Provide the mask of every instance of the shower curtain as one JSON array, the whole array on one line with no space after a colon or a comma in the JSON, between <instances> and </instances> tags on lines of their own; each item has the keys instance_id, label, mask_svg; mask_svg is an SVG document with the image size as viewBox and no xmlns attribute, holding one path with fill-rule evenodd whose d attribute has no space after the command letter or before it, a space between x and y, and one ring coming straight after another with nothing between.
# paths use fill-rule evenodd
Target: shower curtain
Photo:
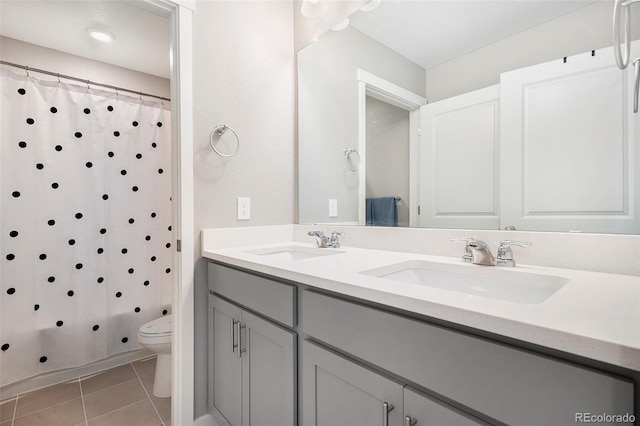
<instances>
[{"instance_id":1,"label":"shower curtain","mask_svg":"<svg viewBox=\"0 0 640 426\"><path fill-rule=\"evenodd\" d=\"M99 90L93 87L50 81L2 69L1 79L0 176L1 267L0 320L0 386L54 370L79 366L120 353L141 348L137 341L137 332L141 324L169 313L171 298L171 240L170 113L166 105Z\"/></svg>"}]
</instances>

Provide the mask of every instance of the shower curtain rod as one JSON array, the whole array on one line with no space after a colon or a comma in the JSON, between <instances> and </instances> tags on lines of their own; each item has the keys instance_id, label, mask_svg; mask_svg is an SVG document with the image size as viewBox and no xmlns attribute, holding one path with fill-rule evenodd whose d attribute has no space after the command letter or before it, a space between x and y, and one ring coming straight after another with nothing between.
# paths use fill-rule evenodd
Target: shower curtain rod
<instances>
[{"instance_id":1,"label":"shower curtain rod","mask_svg":"<svg viewBox=\"0 0 640 426\"><path fill-rule=\"evenodd\" d=\"M120 91L137 94L136 95L156 98L161 100L170 101L170 98L167 98L142 92L130 90L125 88L114 86L76 77L66 75L36 68L32 68L28 66L16 64L4 61L0 61L0 65L5 65L26 70L27 74L31 71L56 77L59 79L63 78L67 80L72 80L84 83L88 85L99 86L115 90L116 92Z\"/></svg>"}]
</instances>

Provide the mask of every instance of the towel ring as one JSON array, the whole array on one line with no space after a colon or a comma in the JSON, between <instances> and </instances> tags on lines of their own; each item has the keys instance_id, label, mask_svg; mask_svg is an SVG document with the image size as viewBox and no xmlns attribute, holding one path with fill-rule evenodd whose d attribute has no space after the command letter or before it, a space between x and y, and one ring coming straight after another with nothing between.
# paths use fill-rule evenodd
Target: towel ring
<instances>
[{"instance_id":1,"label":"towel ring","mask_svg":"<svg viewBox=\"0 0 640 426\"><path fill-rule=\"evenodd\" d=\"M219 155L223 157L231 157L237 154L240 147L240 143L238 135L233 128L226 125L217 125L212 131L210 135L210 144L213 150ZM217 135L219 140L228 130L230 130L234 135L236 139L237 144L235 149L232 153L228 154L221 153L214 145L214 135Z\"/></svg>"},{"instance_id":2,"label":"towel ring","mask_svg":"<svg viewBox=\"0 0 640 426\"><path fill-rule=\"evenodd\" d=\"M355 149L351 148L349 149L344 149L343 152L348 165L349 170L354 171L354 172L359 170L361 160L359 152ZM357 162L358 160L357 166L353 167L352 168L351 160L351 156L352 154L356 154L358 158Z\"/></svg>"}]
</instances>

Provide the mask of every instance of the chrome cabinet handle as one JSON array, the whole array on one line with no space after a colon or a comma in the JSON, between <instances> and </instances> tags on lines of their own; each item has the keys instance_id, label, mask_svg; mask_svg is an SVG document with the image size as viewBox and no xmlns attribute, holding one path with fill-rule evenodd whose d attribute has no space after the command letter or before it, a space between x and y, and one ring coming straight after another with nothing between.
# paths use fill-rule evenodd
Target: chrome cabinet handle
<instances>
[{"instance_id":1,"label":"chrome cabinet handle","mask_svg":"<svg viewBox=\"0 0 640 426\"><path fill-rule=\"evenodd\" d=\"M389 426L389 412L390 412L395 408L393 404L388 404L387 402L383 402L382 406L383 410L383 426Z\"/></svg>"},{"instance_id":2,"label":"chrome cabinet handle","mask_svg":"<svg viewBox=\"0 0 640 426\"><path fill-rule=\"evenodd\" d=\"M417 423L417 419L413 418L410 417L410 416L406 416L404 417L403 426L415 426Z\"/></svg>"},{"instance_id":3,"label":"chrome cabinet handle","mask_svg":"<svg viewBox=\"0 0 640 426\"><path fill-rule=\"evenodd\" d=\"M633 109L634 113L638 113L638 102L640 86L640 58L636 58L633 62L633 64L635 68L635 77L634 100L634 105Z\"/></svg>"},{"instance_id":4,"label":"chrome cabinet handle","mask_svg":"<svg viewBox=\"0 0 640 426\"><path fill-rule=\"evenodd\" d=\"M230 323L230 331L231 353L235 352L235 348L237 347L236 340L235 325L240 322L235 320L236 319L231 318Z\"/></svg>"},{"instance_id":5,"label":"chrome cabinet handle","mask_svg":"<svg viewBox=\"0 0 640 426\"><path fill-rule=\"evenodd\" d=\"M234 325L234 340L233 344L234 350L238 348L237 354L238 359L241 355L240 348L241 335L240 337L241 325L240 321L234 320L233 319Z\"/></svg>"},{"instance_id":6,"label":"chrome cabinet handle","mask_svg":"<svg viewBox=\"0 0 640 426\"><path fill-rule=\"evenodd\" d=\"M238 358L242 357L242 353L246 352L247 349L242 347L242 330L246 328L246 325L244 325L239 322L238 323Z\"/></svg>"}]
</instances>

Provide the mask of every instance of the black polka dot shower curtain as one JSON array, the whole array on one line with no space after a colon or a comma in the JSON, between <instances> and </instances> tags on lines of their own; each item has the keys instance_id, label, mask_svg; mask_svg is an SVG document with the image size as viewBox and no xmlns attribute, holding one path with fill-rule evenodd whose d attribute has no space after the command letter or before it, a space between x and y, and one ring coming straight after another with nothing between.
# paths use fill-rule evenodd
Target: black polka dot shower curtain
<instances>
[{"instance_id":1,"label":"black polka dot shower curtain","mask_svg":"<svg viewBox=\"0 0 640 426\"><path fill-rule=\"evenodd\" d=\"M137 332L141 325L168 312L171 304L171 240L170 113L168 105L103 91L96 88L42 79L2 69L1 79L0 188L1 253L0 266L0 386L51 371L83 365L121 353L138 349Z\"/></svg>"}]
</instances>

